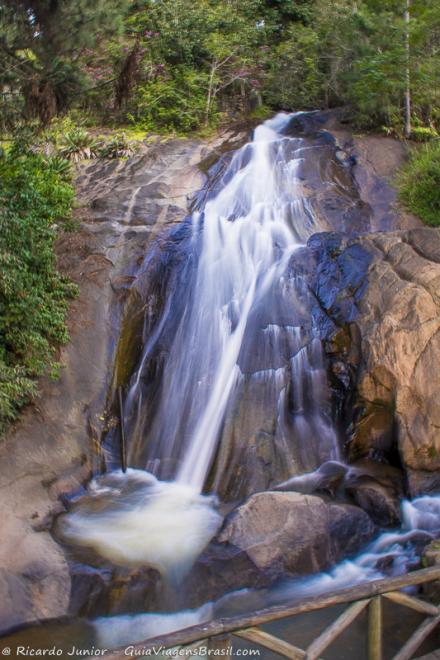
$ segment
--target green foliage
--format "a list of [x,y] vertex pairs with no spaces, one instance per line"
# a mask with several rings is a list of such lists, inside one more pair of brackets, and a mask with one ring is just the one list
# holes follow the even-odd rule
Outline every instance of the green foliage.
[[[404,19],[406,4],[403,0],[237,0],[225,3],[218,0],[146,0],[142,3],[125,0],[81,0],[72,3],[65,0],[8,0],[0,5],[0,130],[8,131],[24,119],[37,118],[44,125],[66,112],[79,111],[93,123],[127,126],[128,122],[152,132],[174,131],[186,132],[215,126],[220,119],[250,115],[262,102],[272,109],[293,110],[345,105],[355,126],[401,135],[405,124],[405,96],[409,74],[413,126],[440,128],[440,57],[440,3],[436,0],[411,0],[409,26]],[[81,157],[72,145],[65,155],[74,158]]]
[[134,154],[136,150],[136,144],[128,140],[124,132],[118,132],[110,138],[110,140],[104,143],[99,150],[98,155],[101,158],[107,158],[111,159],[118,158],[126,158]]
[[82,56],[97,47],[102,40],[122,32],[124,18],[130,3],[126,0],[77,0],[73,2],[62,0],[6,0],[0,6],[0,83],[5,91],[3,109],[7,111],[8,121],[13,121],[12,114],[15,102],[27,117],[38,117],[43,124],[70,107],[83,92],[88,92],[97,82],[84,66]]
[[[217,122],[219,110],[227,110],[231,114],[238,111],[248,110],[255,91],[260,86],[263,73],[263,57],[260,48],[264,46],[268,32],[264,22],[264,3],[259,0],[244,0],[239,3],[221,3],[217,1],[162,0],[148,2],[145,10],[134,12],[128,25],[140,45],[137,69],[137,86],[129,105],[129,112],[136,122],[140,121],[152,131],[156,125],[160,130],[168,129],[186,131]],[[126,80],[125,91],[134,80],[134,69],[127,66],[133,56],[133,50],[127,58],[125,71],[131,75],[130,81]]]
[[317,34],[312,28],[298,24],[293,26],[287,31],[286,38],[274,49],[274,56],[270,58],[268,65],[269,69],[264,88],[264,100],[274,107],[286,109],[295,108],[309,109],[318,107],[322,104],[323,74],[319,66],[319,38]]
[[400,75],[398,66],[401,56],[400,48],[397,53],[390,50],[361,58],[354,65],[348,77],[349,82],[347,86],[347,98],[352,108],[353,120],[356,125],[365,128],[373,128],[383,124],[396,127],[402,123],[400,112],[401,101],[404,91],[404,78]]
[[417,142],[427,142],[435,139],[439,139],[440,137],[436,130],[432,127],[418,126],[413,126],[411,134],[411,139]]
[[73,200],[73,191],[68,170],[62,165],[59,158],[46,157],[29,151],[23,143],[14,143],[6,156],[0,158],[0,384],[0,431],[16,414],[18,409],[36,393],[34,379],[53,365],[54,347],[68,339],[65,321],[69,297],[75,294],[75,288],[57,272],[54,247],[58,227],[69,219]]
[[85,159],[95,158],[97,156],[100,145],[100,141],[93,136],[84,129],[80,127],[76,127],[66,133],[61,143],[60,150],[59,149],[60,156],[73,162],[78,162]]
[[398,182],[399,195],[401,200],[406,207],[428,225],[440,226],[440,141],[436,140],[419,147],[412,152],[408,162],[401,172]]
[[130,116],[131,121],[139,128],[149,131],[168,131],[187,132],[195,129],[201,125],[205,117],[206,103],[206,97],[205,92],[207,81],[206,75],[198,73],[191,69],[181,68],[175,71],[173,77],[159,77],[138,89],[135,101],[136,109]]

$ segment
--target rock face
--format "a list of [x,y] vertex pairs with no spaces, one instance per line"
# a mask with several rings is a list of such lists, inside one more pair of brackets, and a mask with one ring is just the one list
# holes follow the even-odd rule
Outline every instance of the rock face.
[[440,489],[440,408],[439,403],[440,381],[440,229],[420,228],[408,231],[371,235],[362,239],[361,244],[374,257],[368,275],[368,287],[359,305],[360,314],[357,323],[361,333],[361,361],[358,373],[358,417],[354,426],[349,452],[352,458],[386,452],[395,437],[402,464],[407,471],[411,495]]
[[[141,348],[145,283],[142,272],[150,242],[186,215],[189,199],[204,181],[197,164],[225,140],[223,136],[212,143],[184,140],[143,148],[137,156],[123,161],[86,163],[79,168],[77,182],[81,231],[62,237],[59,244],[60,265],[80,286],[80,296],[73,304],[69,321],[71,340],[60,352],[61,376],[58,382],[42,380],[39,405],[28,408],[0,446],[0,515],[2,522],[2,544],[0,552],[0,631],[25,622],[72,613],[107,612],[109,600],[118,609],[143,608],[155,586],[155,576],[115,576],[105,571],[73,567],[67,554],[49,533],[52,517],[63,509],[60,499],[86,481],[105,460],[99,444],[105,426],[110,429],[118,421],[104,412],[115,386],[126,383]],[[355,413],[344,433],[349,436],[348,453],[351,462],[367,456],[397,462],[396,447],[407,474],[411,493],[440,489],[440,389],[438,362],[440,353],[440,230],[421,228],[383,234],[371,234],[344,244],[330,237],[324,248],[329,257],[319,270],[316,285],[317,314],[321,314],[321,338],[327,340],[331,376],[342,392],[334,407],[340,420],[354,407]],[[271,492],[254,495],[229,517],[220,536],[201,557],[192,574],[200,598],[247,586],[262,586],[286,572],[296,574],[320,570],[366,544],[376,529],[368,515],[355,505],[331,504],[318,497],[290,492]],[[325,194],[319,193],[320,177],[309,187],[309,198],[318,216],[329,218],[328,230],[339,228],[350,233],[414,226],[413,218],[400,218],[393,206],[396,197],[387,180],[405,155],[399,142],[367,137],[360,141],[332,130],[343,150],[326,143],[323,152],[336,152],[325,167],[330,168]],[[295,472],[283,464],[285,445],[274,455],[277,391],[268,391],[264,405],[255,406],[265,379],[283,365],[264,364],[264,338],[262,332],[261,350],[240,359],[248,381],[240,403],[241,435],[230,442],[238,461],[231,465],[229,454],[219,458],[235,480],[241,467],[246,474],[234,493],[224,477],[221,494],[232,493],[231,500],[274,485],[272,473],[285,480]],[[399,490],[364,476],[353,485],[353,499],[381,524],[392,521]],[[276,327],[287,361],[292,357],[283,309]],[[310,251],[321,250],[322,240],[315,237]],[[318,459],[303,465],[312,470],[322,458]],[[147,304],[160,306],[153,296]]]
[[[334,393],[335,412],[346,438],[346,452],[350,463],[366,457],[404,468],[411,496],[440,489],[440,410],[438,405],[440,386],[440,372],[438,368],[440,352],[440,229],[420,227],[403,231],[372,233],[348,240],[333,232],[314,235],[308,243],[318,257],[315,291],[323,313],[320,325],[329,359],[330,375]],[[364,483],[354,500],[369,511],[379,496],[378,488],[373,490]],[[382,511],[383,519],[393,520],[392,507]]]
[[328,503],[318,497],[291,492],[267,492],[254,495],[233,513],[219,536],[219,541],[234,546],[244,552],[259,570],[268,573],[274,578],[286,572],[293,574],[306,574],[324,569],[336,561],[357,551],[371,539],[375,532],[375,526],[364,511],[351,505]]
[[402,471],[398,469],[385,464],[363,459],[351,465],[347,475],[345,486],[346,493],[352,496],[355,503],[368,513],[372,520],[380,527],[397,527],[401,521],[400,503],[404,493],[404,476]]
[[77,175],[80,231],[61,237],[58,248],[60,267],[78,283],[81,295],[73,303],[69,317],[70,343],[60,351],[59,361],[63,364],[59,381],[45,379],[40,382],[41,397],[36,406],[28,408],[0,444],[0,516],[2,523],[2,541],[0,553],[0,631],[19,624],[43,618],[62,616],[68,611],[71,597],[71,571],[64,551],[48,532],[54,515],[63,509],[58,497],[73,490],[90,477],[92,468],[100,467],[99,439],[105,420],[103,415],[109,386],[112,380],[115,349],[121,330],[121,313],[129,286],[136,277],[136,270],[143,261],[148,243],[161,228],[183,218],[187,211],[188,197],[199,189],[204,179],[196,164],[225,140],[224,136],[210,142],[180,140],[143,148],[135,157],[122,161],[95,161],[80,165]]

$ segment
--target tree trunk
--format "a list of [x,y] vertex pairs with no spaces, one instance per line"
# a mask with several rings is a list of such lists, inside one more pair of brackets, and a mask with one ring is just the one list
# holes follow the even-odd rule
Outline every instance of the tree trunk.
[[121,110],[128,102],[133,87],[137,81],[139,74],[139,69],[141,57],[141,51],[139,38],[138,37],[131,51],[127,57],[117,80],[115,92],[115,110]]
[[409,138],[411,134],[411,86],[410,63],[410,14],[411,0],[406,0],[405,21],[405,40],[406,62],[406,70],[405,75],[406,79],[405,102],[405,137]]
[[207,99],[205,111],[205,125],[209,125],[209,119],[210,113],[213,94],[214,78],[217,65],[214,63],[211,68],[209,79]]
[[47,125],[58,113],[58,104],[55,92],[52,84],[50,80],[41,81],[33,80],[24,90],[27,117],[38,118],[43,125]]

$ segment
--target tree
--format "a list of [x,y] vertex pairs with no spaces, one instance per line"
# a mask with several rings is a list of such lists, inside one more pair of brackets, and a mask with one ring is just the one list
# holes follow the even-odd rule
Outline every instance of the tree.
[[129,0],[5,0],[0,6],[0,51],[3,55],[0,67],[0,80],[4,91],[22,95],[27,116],[37,116],[44,124],[68,105],[70,100],[79,93],[87,82],[79,65],[80,58],[85,49],[94,47],[97,42],[122,29],[122,22]]
[[405,135],[408,139],[411,134],[411,86],[410,63],[410,57],[411,53],[410,48],[410,12],[411,0],[406,0],[405,17],[405,40],[406,62],[406,78],[405,101]]
[[[265,6],[258,0],[222,3],[217,0],[200,0],[194,2],[187,0],[163,0],[156,2],[151,1],[134,13],[129,21],[129,29],[140,42],[144,51],[144,58],[141,66],[139,91],[144,98],[149,84],[158,87],[158,81],[174,87],[176,80],[189,79],[191,70],[205,92],[205,124],[212,118],[218,101],[229,95],[229,101],[244,103],[253,90],[259,87],[262,70],[262,57],[259,47],[265,44],[267,32],[264,20]],[[232,87],[236,93],[231,95]]]

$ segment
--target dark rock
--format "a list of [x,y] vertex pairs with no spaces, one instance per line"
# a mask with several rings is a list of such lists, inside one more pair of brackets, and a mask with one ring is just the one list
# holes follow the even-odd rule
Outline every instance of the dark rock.
[[395,527],[399,525],[401,518],[399,500],[391,495],[387,489],[373,480],[367,477],[363,480],[359,479],[359,482],[353,487],[347,488],[347,492],[351,494],[356,504],[368,513],[373,521],[380,527]]
[[129,569],[117,568],[103,562],[101,566],[94,566],[87,563],[71,563],[72,586],[69,607],[69,614],[73,616],[89,617],[104,616],[150,611],[155,608],[160,608],[160,577],[156,570],[148,568]]
[[326,491],[333,494],[342,486],[345,476],[349,468],[345,465],[336,461],[328,461],[313,472],[296,476],[272,488],[273,491],[291,491],[309,494],[320,491]]

